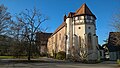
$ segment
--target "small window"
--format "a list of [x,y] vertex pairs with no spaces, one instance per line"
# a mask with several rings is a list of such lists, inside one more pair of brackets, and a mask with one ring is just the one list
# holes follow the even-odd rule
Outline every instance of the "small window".
[[78,27],[78,29],[81,29],[81,27]]
[[91,33],[88,33],[88,48],[91,49],[92,49],[92,38]]
[[91,18],[91,16],[89,16],[86,18],[90,20]]
[[96,36],[96,34],[93,34],[93,36]]
[[91,19],[94,20],[94,17],[91,16]]
[[91,27],[88,27],[88,29],[91,29]]
[[59,34],[59,40],[61,40],[61,34]]
[[84,20],[84,16],[80,16],[80,20]]
[[80,18],[76,17],[75,16],[75,20],[78,20]]

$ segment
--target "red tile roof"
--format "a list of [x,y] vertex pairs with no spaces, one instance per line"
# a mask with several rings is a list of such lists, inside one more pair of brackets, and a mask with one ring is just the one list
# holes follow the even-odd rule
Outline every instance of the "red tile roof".
[[90,15],[94,15],[90,10],[86,4],[83,4],[75,13],[75,15],[81,15],[85,14]]
[[109,35],[108,41],[108,45],[107,46],[110,52],[119,51],[120,51],[120,32],[110,32]]

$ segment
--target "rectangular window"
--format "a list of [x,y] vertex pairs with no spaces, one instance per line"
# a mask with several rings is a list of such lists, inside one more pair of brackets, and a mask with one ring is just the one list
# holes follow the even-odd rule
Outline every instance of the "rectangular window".
[[84,16],[80,16],[79,18],[80,20],[84,20]]
[[61,40],[61,34],[59,34],[59,40]]
[[87,16],[87,19],[90,20],[91,20],[91,16]]

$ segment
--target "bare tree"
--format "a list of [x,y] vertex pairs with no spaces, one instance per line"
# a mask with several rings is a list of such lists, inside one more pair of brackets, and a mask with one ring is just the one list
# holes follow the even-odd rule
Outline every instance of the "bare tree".
[[16,14],[17,22],[16,26],[12,27],[13,30],[14,28],[17,32],[18,37],[17,35],[18,38],[19,36],[21,40],[25,40],[28,41],[29,44],[27,45],[29,45],[28,50],[28,60],[30,60],[31,56],[31,52],[32,48],[31,50],[32,47],[35,43],[35,35],[37,31],[41,31],[40,28],[41,24],[47,20],[48,20],[48,18],[44,16],[40,13],[40,11],[35,8],[31,10],[26,9],[25,11],[20,13],[17,15]]
[[115,56],[119,57],[116,59],[120,59],[119,56],[120,58],[120,53],[119,55],[120,51],[120,12],[116,14],[111,18],[113,18],[111,24],[115,31],[116,32],[110,32],[109,34],[108,45],[112,45],[111,46],[113,45],[116,49],[115,48],[117,55]]
[[0,5],[0,34],[5,34],[6,33],[8,29],[9,23],[11,20],[11,16],[9,12],[7,12],[7,8],[3,5]]
[[115,33],[112,33],[113,37],[115,38],[112,42],[117,45],[120,45],[120,13],[117,14],[116,13],[113,17],[112,22],[111,24],[115,31]]
[[109,44],[112,44],[116,46],[120,46],[120,32],[110,32],[109,39]]
[[87,51],[88,47],[84,40],[83,39],[80,41],[84,42],[82,44],[82,46],[80,46],[80,58],[82,61],[87,60],[88,55],[89,55]]
[[13,20],[10,22],[8,34],[11,38],[12,36],[12,42],[11,40],[12,43],[10,49],[11,54],[15,57],[17,58],[21,58],[19,57],[22,56],[24,54],[25,56],[26,51],[26,47],[27,49],[26,44],[22,44],[26,41],[23,40],[23,35],[22,37],[23,31],[22,33],[23,27],[25,25],[20,25],[22,24],[17,21],[13,21]]
[[[76,34],[75,39],[79,41],[75,41],[75,43],[80,43],[75,45],[78,45],[76,46],[71,46],[70,49],[70,53],[72,61],[80,61],[84,62],[88,60],[88,57],[97,52],[90,52],[93,50],[88,48],[91,48],[89,47],[88,46],[86,42],[86,40],[85,40],[80,37],[79,38]],[[89,50],[89,51],[88,52],[88,50]]]
[[120,32],[120,13],[116,14],[112,17],[112,23],[111,24],[115,31]]

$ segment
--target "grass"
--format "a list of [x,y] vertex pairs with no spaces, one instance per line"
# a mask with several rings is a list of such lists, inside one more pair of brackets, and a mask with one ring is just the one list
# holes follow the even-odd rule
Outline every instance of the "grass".
[[[0,56],[0,59],[16,59],[14,58],[23,59],[27,59],[29,57],[27,56],[21,56],[17,57],[11,56]],[[35,57],[30,57],[33,59],[40,58],[37,56],[38,57],[33,56]]]
[[0,56],[0,59],[12,59],[14,57],[12,56]]
[[118,66],[120,67],[120,59],[117,59]]

